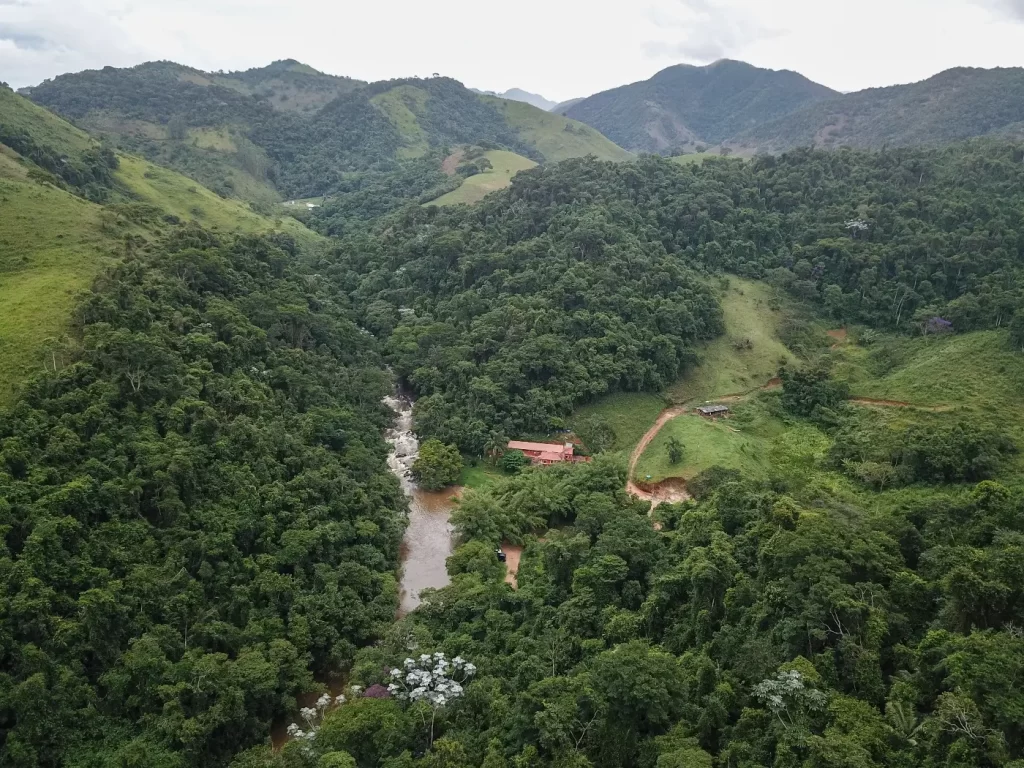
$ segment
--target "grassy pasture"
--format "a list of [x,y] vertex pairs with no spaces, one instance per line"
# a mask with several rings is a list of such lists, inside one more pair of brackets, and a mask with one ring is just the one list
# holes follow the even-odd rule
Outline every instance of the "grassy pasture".
[[792,362],[795,358],[778,337],[779,327],[786,314],[773,299],[775,290],[763,283],[729,276],[727,288],[722,291],[720,298],[724,312],[725,333],[700,349],[700,365],[669,389],[671,400],[680,403],[702,402],[717,397],[749,391],[763,385],[776,375],[783,361]]
[[458,188],[427,204],[443,206],[461,204],[472,204],[484,198],[487,194],[507,187],[516,173],[535,167],[538,163],[514,153],[504,150],[490,150],[483,155],[492,163],[492,168],[482,173],[470,177]]
[[569,158],[593,155],[602,160],[623,161],[634,158],[633,154],[615,144],[595,129],[582,123],[554,113],[545,111],[526,103],[489,96],[480,96],[500,111],[509,125],[516,129],[523,140],[537,148],[547,162],[555,162]]

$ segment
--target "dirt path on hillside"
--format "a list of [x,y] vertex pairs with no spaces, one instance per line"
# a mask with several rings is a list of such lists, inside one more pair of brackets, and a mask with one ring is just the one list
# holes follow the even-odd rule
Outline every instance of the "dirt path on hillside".
[[678,478],[672,478],[662,483],[641,486],[633,481],[633,477],[636,465],[643,452],[665,424],[687,411],[686,406],[674,406],[663,411],[651,427],[643,436],[634,449],[630,456],[626,491],[636,497],[652,502],[652,508],[661,503],[674,503],[691,498],[686,490],[684,481]]
[[[687,412],[687,406],[677,405],[662,411],[654,423],[642,437],[630,455],[626,491],[633,496],[652,502],[652,508],[662,503],[676,503],[690,499],[685,482],[682,478],[668,478],[658,483],[638,483],[634,481],[636,465],[643,453],[662,428],[670,421]],[[905,408],[934,412],[942,412],[952,410],[952,406],[944,405],[924,406],[902,401],[862,397],[849,397],[848,402],[859,405]],[[762,385],[746,392],[730,394],[710,399],[708,403],[730,403],[743,401],[755,393],[776,389],[782,386],[782,380],[776,377]],[[835,338],[845,338],[845,328],[839,331],[829,332]]]
[[443,173],[449,176],[455,175],[457,169],[465,153],[465,150],[459,149],[454,152],[443,160],[441,169]]

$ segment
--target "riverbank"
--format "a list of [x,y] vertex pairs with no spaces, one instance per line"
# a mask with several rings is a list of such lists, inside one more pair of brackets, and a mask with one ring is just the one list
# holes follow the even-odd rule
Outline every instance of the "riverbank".
[[420,592],[427,588],[441,588],[451,583],[446,568],[446,561],[453,549],[452,529],[449,518],[454,505],[453,499],[459,490],[451,488],[436,492],[428,492],[418,487],[411,475],[412,466],[418,456],[419,442],[412,428],[412,399],[399,395],[385,397],[385,403],[396,412],[395,425],[385,436],[392,449],[388,459],[388,466],[398,479],[409,501],[409,522],[403,538],[400,555],[402,571],[400,583],[400,596],[399,617],[406,615],[420,604]]

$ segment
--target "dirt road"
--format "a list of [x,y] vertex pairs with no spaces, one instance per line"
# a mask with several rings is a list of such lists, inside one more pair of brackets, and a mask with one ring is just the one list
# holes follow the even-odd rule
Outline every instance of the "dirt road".
[[644,488],[634,483],[633,478],[636,464],[646,448],[666,423],[686,412],[685,406],[674,406],[662,412],[652,426],[643,436],[631,454],[629,462],[627,488],[627,492],[635,496],[652,502],[652,507],[662,503],[676,503],[690,498],[685,488],[685,484],[680,478],[672,478],[664,482],[648,486]]

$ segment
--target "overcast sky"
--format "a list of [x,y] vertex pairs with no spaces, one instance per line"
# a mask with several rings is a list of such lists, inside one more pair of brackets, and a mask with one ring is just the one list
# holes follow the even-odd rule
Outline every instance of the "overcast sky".
[[725,56],[776,69],[792,69],[833,88],[843,91],[920,80],[952,66],[1024,66],[1024,0],[602,0],[181,0],[0,0],[0,79],[20,88],[65,72],[110,65],[129,66],[149,60],[168,59],[206,70],[248,68],[291,57],[327,72],[371,80],[440,72],[479,89],[499,90],[517,86],[560,101],[642,79],[673,63],[705,64]]

